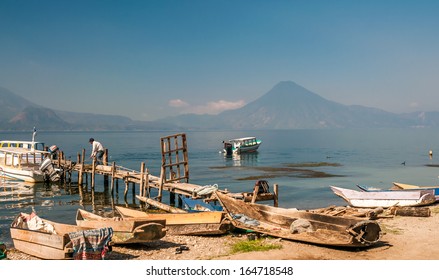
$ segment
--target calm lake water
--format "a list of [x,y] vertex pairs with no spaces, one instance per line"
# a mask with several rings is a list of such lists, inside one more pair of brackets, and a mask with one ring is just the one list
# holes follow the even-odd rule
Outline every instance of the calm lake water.
[[[257,179],[267,179],[272,189],[273,184],[279,184],[279,206],[306,209],[325,207],[332,205],[346,205],[342,199],[333,194],[329,187],[331,185],[355,189],[356,183],[388,189],[394,181],[423,185],[438,184],[438,168],[425,166],[439,163],[439,131],[427,129],[402,129],[368,130],[304,130],[185,132],[187,137],[190,174],[190,182],[199,185],[211,185],[216,184],[222,189],[226,188],[233,192],[250,192]],[[102,177],[98,175],[94,194],[87,186],[83,196],[79,195],[76,172],[72,184],[60,185],[55,184],[30,186],[22,185],[13,185],[14,193],[10,184],[1,181],[0,190],[0,241],[11,247],[9,226],[14,217],[21,212],[30,213],[34,207],[39,216],[55,221],[74,224],[76,209],[81,208],[91,211],[111,211],[114,205],[135,206],[141,205],[129,190],[126,201],[123,196],[124,182],[119,182],[119,192],[112,195],[104,185]],[[160,138],[180,132],[159,131],[149,132],[38,132],[36,140],[44,142],[49,146],[55,144],[72,160],[76,160],[78,154],[85,148],[87,159],[91,148],[87,140],[91,137],[102,142],[109,151],[109,161],[133,170],[139,170],[143,161],[150,173],[156,176],[160,175],[161,156],[160,151]],[[258,153],[228,159],[221,153],[222,141],[245,136],[255,136],[263,141]],[[1,132],[1,139],[31,140],[31,133],[9,133]],[[315,171],[325,172],[325,177],[303,176],[303,172],[293,171],[292,167]],[[329,164],[304,167],[304,163],[317,163],[324,162]],[[433,158],[428,157],[430,149],[434,153]],[[170,201],[165,197],[164,202]]]

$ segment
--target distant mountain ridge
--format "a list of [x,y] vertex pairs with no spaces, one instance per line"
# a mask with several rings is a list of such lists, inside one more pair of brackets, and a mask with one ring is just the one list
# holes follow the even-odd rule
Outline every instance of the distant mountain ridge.
[[418,121],[414,115],[408,114],[404,116],[387,112],[383,110],[356,105],[348,106],[325,99],[301,86],[291,81],[285,81],[277,84],[269,91],[259,98],[238,109],[225,111],[216,116],[205,115],[201,116],[190,114],[164,119],[163,121],[176,124],[182,127],[189,123],[199,129],[215,129],[219,128],[230,129],[314,129],[335,128],[410,127],[418,125]]
[[0,130],[28,130],[35,126],[40,130],[57,130],[61,131],[76,130],[173,130],[228,129],[232,130],[275,129],[317,129],[340,128],[372,128],[439,127],[439,112],[419,112],[400,114],[396,114],[373,108],[356,105],[347,106],[324,98],[291,81],[281,81],[261,97],[238,109],[225,111],[217,115],[205,115],[187,114],[174,117],[169,117],[154,121],[136,121],[124,116],[87,113],[77,113],[50,109],[31,102],[15,94],[4,88],[0,87]]

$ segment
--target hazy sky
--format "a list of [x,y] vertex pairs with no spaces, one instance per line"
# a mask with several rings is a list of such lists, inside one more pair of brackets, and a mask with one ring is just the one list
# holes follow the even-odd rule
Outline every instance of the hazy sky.
[[118,1],[102,0],[53,0],[0,0],[0,86],[41,105],[60,110],[124,115],[137,120],[150,120],[186,112],[215,113],[225,109],[237,108],[260,97],[281,81],[293,81],[327,99],[347,105],[361,105],[374,107],[397,113],[421,110],[439,110],[439,1],[413,0],[323,1],[303,0],[245,0],[122,0]]

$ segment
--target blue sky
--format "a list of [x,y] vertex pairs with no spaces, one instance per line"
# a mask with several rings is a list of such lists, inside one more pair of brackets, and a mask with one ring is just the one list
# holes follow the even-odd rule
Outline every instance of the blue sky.
[[217,113],[222,110],[237,108],[260,97],[281,81],[293,81],[327,99],[347,105],[361,105],[379,108],[395,113],[439,110],[439,1],[393,1],[389,0],[349,1],[277,0],[273,1],[243,0],[166,0],[120,1],[102,0],[76,1],[22,0],[0,0],[0,86],[41,105],[61,110],[123,115],[138,120],[151,120],[182,113]]

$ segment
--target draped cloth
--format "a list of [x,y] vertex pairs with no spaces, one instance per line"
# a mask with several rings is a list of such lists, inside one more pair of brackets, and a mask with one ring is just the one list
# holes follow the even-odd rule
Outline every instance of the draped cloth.
[[78,260],[101,260],[105,259],[106,255],[110,249],[109,244],[113,235],[113,230],[110,226],[106,228],[94,229],[86,230],[82,231],[72,232],[68,234],[72,242],[74,251],[73,255],[73,259]]

